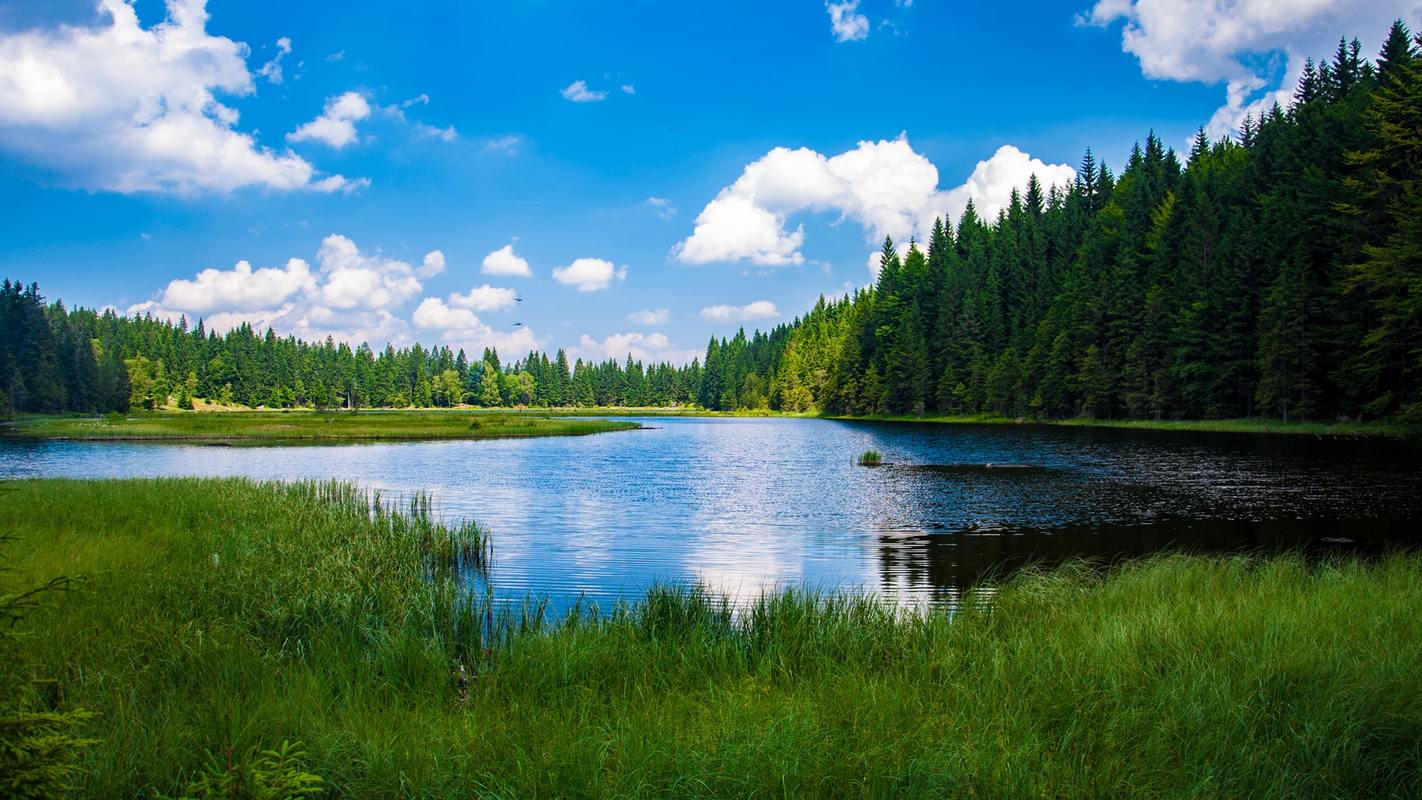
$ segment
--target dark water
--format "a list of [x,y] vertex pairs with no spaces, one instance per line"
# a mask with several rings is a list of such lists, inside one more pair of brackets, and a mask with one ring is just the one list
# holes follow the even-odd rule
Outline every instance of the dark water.
[[[0,477],[230,475],[285,479],[338,478],[397,492],[429,491],[443,515],[478,519],[494,536],[494,590],[504,597],[547,596],[557,607],[583,594],[600,601],[636,594],[656,580],[699,580],[714,590],[741,597],[786,584],[871,590],[912,602],[949,601],[988,573],[1075,556],[1117,559],[1171,547],[1202,551],[1292,548],[1373,552],[1422,539],[1422,446],[1394,441],[1038,427],[942,426],[785,419],[657,418],[642,420],[654,429],[574,438],[303,447],[240,447],[60,442],[37,444],[0,442]],[[880,450],[887,464],[874,469],[855,465],[866,449]]]

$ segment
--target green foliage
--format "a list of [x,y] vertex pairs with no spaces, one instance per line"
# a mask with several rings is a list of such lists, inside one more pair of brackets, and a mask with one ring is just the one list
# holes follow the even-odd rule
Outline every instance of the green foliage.
[[234,756],[233,748],[229,744],[221,759],[209,752],[206,765],[195,780],[189,784],[178,800],[300,800],[321,795],[324,791],[323,782],[319,776],[306,772],[304,766],[305,754],[299,742],[293,743],[284,740],[276,750],[260,750],[254,746],[240,757]]
[[866,450],[860,457],[858,463],[862,466],[878,466],[882,464],[882,454],[875,450]]
[[[43,594],[68,588],[68,579],[51,579],[40,587],[11,594],[0,590],[0,795],[17,800],[37,800],[62,797],[82,772],[77,762],[79,751],[95,742],[79,736],[78,729],[92,716],[81,709],[66,709],[60,685],[54,682],[28,682],[23,649],[25,634],[16,628],[38,605]],[[11,545],[15,537],[0,534],[0,547]],[[13,569],[0,569],[0,574],[9,573]]]
[[74,417],[28,417],[14,424],[14,433],[22,437],[44,439],[242,441],[479,439],[592,434],[636,428],[638,423],[604,419],[571,419],[525,414],[460,411],[286,412],[240,411],[227,413],[110,415],[102,418]]

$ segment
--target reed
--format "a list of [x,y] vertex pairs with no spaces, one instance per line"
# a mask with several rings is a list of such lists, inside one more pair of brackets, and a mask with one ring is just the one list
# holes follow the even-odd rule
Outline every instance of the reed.
[[334,797],[559,796],[1052,797],[1403,797],[1422,786],[1422,556],[1396,555],[1375,562],[1163,556],[1099,572],[1080,564],[1019,574],[953,611],[910,612],[873,597],[788,589],[741,608],[694,588],[665,585],[610,609],[584,605],[555,620],[538,601],[496,607],[480,589],[489,544],[475,526],[443,526],[425,500],[396,504],[341,484],[262,484],[233,480],[21,481],[0,495],[0,529],[15,531],[5,580],[28,586],[58,574],[83,578],[31,613],[23,671],[57,679],[63,692],[29,699],[91,710],[82,734],[100,741],[82,751],[82,796],[125,797],[181,792],[217,752],[275,751],[285,740],[304,743],[304,765]]
[[864,452],[860,457],[858,463],[862,466],[878,466],[882,465],[882,454],[878,451],[870,449]]
[[458,410],[384,410],[355,412],[294,410],[290,411],[162,412],[93,416],[26,416],[14,421],[10,435],[26,438],[131,441],[152,440],[239,443],[250,442],[326,442],[512,438],[590,434],[639,428],[638,423],[608,419],[579,419],[516,413],[493,413]]

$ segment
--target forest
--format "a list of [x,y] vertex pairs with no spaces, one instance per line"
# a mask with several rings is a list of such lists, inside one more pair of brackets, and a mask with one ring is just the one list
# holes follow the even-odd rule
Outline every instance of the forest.
[[884,243],[876,285],[839,298],[822,300],[806,315],[772,330],[711,339],[704,357],[685,365],[576,361],[534,352],[508,364],[492,349],[475,358],[449,349],[300,341],[244,325],[221,334],[196,325],[47,303],[37,285],[5,281],[0,300],[0,401],[8,411],[99,411],[193,405],[194,400],[267,407],[548,406],[699,406],[714,410],[760,409],[858,415],[999,415],[1018,418],[1203,419],[1265,417],[1285,420],[1419,418],[1422,406],[1422,40],[1395,22],[1375,60],[1363,57],[1358,40],[1340,40],[1336,53],[1306,67],[1289,106],[1246,118],[1235,136],[1213,141],[1201,130],[1183,157],[1152,133],[1133,149],[1117,176],[1088,149],[1071,186],[1043,186],[1033,178],[994,219],[983,218],[970,203],[957,223],[938,221],[926,242]]

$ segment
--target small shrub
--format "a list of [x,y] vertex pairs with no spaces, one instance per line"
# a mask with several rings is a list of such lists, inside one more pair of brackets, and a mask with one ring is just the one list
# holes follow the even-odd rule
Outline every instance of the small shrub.
[[322,778],[304,770],[304,754],[301,743],[284,741],[276,750],[249,749],[243,757],[235,758],[232,746],[228,745],[221,760],[209,751],[207,764],[195,780],[188,786],[179,800],[297,800],[318,795],[324,791]]

